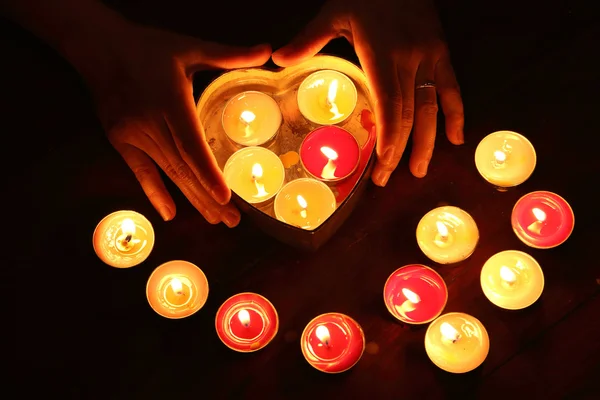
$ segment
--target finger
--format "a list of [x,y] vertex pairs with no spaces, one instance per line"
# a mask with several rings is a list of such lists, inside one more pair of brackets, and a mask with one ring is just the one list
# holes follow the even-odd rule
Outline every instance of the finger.
[[158,138],[157,142],[146,135],[137,139],[140,147],[155,160],[160,167],[167,175],[179,188],[190,202],[203,216],[210,223],[215,224],[223,221],[227,226],[232,227],[237,225],[240,220],[240,216],[239,212],[232,204],[222,205],[217,204],[206,192],[190,168],[181,158],[173,142],[162,138]]
[[244,47],[224,45],[213,42],[194,40],[193,45],[189,46],[182,58],[186,65],[188,74],[209,67],[224,69],[229,69],[253,67],[263,65],[269,60],[272,50],[270,44],[262,44],[252,47]]
[[193,172],[200,183],[216,202],[223,205],[229,202],[231,193],[216,162],[207,142],[196,112],[191,91],[191,86],[185,84],[185,92],[171,103],[177,104],[166,111],[165,120],[181,156]]
[[336,19],[333,13],[323,9],[314,19],[310,21],[306,27],[288,44],[274,52],[272,56],[273,62],[282,67],[288,67],[299,63],[315,55],[331,40],[339,36],[340,32],[350,30],[344,29],[341,19]]
[[435,70],[435,79],[437,87],[437,91],[440,97],[440,101],[445,118],[446,134],[451,143],[458,145],[464,143],[464,111],[463,104],[458,83],[455,76],[454,71],[450,62],[449,56],[445,56],[438,61]]
[[[437,96],[435,87],[415,88],[415,121],[412,139],[413,146],[409,166],[411,171],[415,177],[424,177],[427,173],[428,167],[434,148],[437,124],[437,115],[438,109],[437,100]],[[423,61],[419,67],[415,83],[417,86],[434,80],[434,63],[427,61]]]
[[115,147],[135,175],[146,195],[154,207],[165,221],[169,221],[175,216],[176,208],[174,201],[168,192],[152,159],[145,153],[141,150],[127,143],[123,143]]

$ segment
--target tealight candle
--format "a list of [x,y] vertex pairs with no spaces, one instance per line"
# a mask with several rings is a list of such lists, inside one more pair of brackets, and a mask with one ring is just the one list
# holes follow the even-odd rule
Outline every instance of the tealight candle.
[[208,296],[208,282],[204,273],[195,265],[186,261],[177,260],[164,263],[155,269],[149,277],[146,288],[146,293],[147,299],[152,309],[161,316],[172,319],[178,319],[190,316],[202,308],[206,301]]
[[358,97],[356,87],[350,78],[339,72],[331,70],[321,70],[311,74],[300,84],[297,95],[298,106],[300,111],[304,117],[315,124],[324,125],[330,125],[337,124],[347,119],[355,109]]
[[261,203],[270,199],[278,193],[284,183],[285,175],[285,169],[279,157],[274,153],[266,148],[258,147],[246,147],[235,152],[227,161],[224,167],[224,177],[230,189],[247,202],[253,204]]
[[437,263],[443,264],[447,264],[459,262],[469,257],[474,251],[479,239],[479,232],[476,224],[472,217],[466,212],[457,207],[451,206],[444,206],[432,210],[423,217],[418,224],[416,234],[418,245],[426,256]]
[[286,184],[277,195],[274,202],[274,211],[276,218],[283,222],[303,229],[310,230],[316,229],[320,225],[335,211],[336,205],[336,199],[331,189],[325,184],[319,181],[308,178],[301,178],[292,181]]
[[265,143],[274,138],[281,125],[282,119],[282,115],[278,105],[274,99],[266,94],[256,91],[247,91],[237,95],[230,99],[223,110],[222,119],[223,128],[228,138],[240,145],[245,146],[258,146]]
[[536,164],[536,153],[534,148],[530,141],[522,135],[511,131],[497,131],[486,136],[479,144],[476,149],[475,156],[475,161],[477,169],[484,179],[496,186],[501,187],[511,187],[519,185],[528,179],[534,171]]
[[356,169],[359,163],[360,153],[360,147],[355,137],[347,131],[341,128],[334,126],[321,127],[309,133],[304,139],[301,145],[299,154],[302,164],[307,172],[311,175],[320,180],[327,181],[340,181],[352,174]]
[[264,297],[255,293],[240,293],[226,300],[218,310],[215,321],[217,334],[223,343],[231,349],[240,352],[251,352],[259,350],[266,346],[275,336],[278,330],[278,315],[273,305]]
[[531,247],[542,249],[546,249],[555,247],[565,242],[571,234],[574,228],[574,224],[575,220],[573,211],[567,201],[560,196],[554,193],[546,191],[537,191],[525,195],[518,200],[513,209],[511,219],[512,226],[515,233],[523,243]]
[[384,301],[389,312],[397,319],[408,324],[422,324],[430,322],[440,315],[447,302],[448,294],[446,284],[440,275],[429,267],[422,265],[408,265],[398,269],[390,275],[384,286]]
[[467,314],[461,313],[447,313],[439,317],[430,324],[425,335],[425,347],[427,355],[435,365],[444,370],[453,373],[463,373],[471,371],[483,363],[489,351],[489,338],[486,330],[479,320]]
[[365,348],[365,338],[361,327],[355,320],[343,314],[337,313],[327,313],[319,316],[310,321],[304,330],[301,339],[301,346],[304,357],[314,368],[327,373],[338,373],[346,371],[355,365],[361,357]]
[[534,303],[541,296],[544,286],[544,276],[541,267],[534,258],[524,252],[510,250],[500,252],[489,258],[482,268],[480,279],[483,292],[492,303],[504,309],[515,310],[526,308]]
[[113,267],[120,268],[128,268],[139,264],[145,260],[151,252],[153,247],[155,238],[153,228],[150,222],[142,215],[134,211],[124,210],[112,213],[101,220],[97,226],[93,234],[93,248],[98,257],[105,263]]

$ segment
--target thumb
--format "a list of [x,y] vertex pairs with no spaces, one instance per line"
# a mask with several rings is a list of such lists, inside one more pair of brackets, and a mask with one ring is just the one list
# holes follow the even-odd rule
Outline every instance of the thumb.
[[223,69],[231,69],[252,67],[264,65],[269,59],[272,51],[270,44],[262,44],[252,47],[245,47],[225,45],[213,42],[203,41],[196,41],[188,53],[184,58],[189,69],[194,70],[204,69],[208,67]]
[[297,64],[315,55],[331,40],[339,36],[339,33],[343,31],[341,26],[341,21],[337,18],[328,10],[324,9],[288,44],[274,52],[272,56],[273,62],[279,66],[286,67]]

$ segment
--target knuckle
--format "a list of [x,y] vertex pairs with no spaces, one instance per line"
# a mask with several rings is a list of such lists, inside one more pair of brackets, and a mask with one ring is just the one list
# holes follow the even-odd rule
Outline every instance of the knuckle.
[[438,112],[438,104],[433,100],[427,100],[420,104],[419,109],[420,112],[427,116],[436,116]]
[[403,123],[403,126],[412,126],[413,121],[414,117],[414,109],[411,107],[404,107],[401,114]]
[[150,179],[153,175],[153,167],[152,167],[148,165],[138,165],[132,169],[135,175],[140,182],[144,182]]

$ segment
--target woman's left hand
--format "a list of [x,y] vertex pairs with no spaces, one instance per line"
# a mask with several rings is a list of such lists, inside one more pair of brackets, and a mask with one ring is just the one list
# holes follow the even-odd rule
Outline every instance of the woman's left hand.
[[452,143],[458,145],[464,142],[463,132],[464,118],[462,100],[436,10],[431,0],[329,0],[317,16],[292,42],[275,52],[272,57],[273,61],[280,66],[294,65],[317,54],[331,39],[344,36],[354,47],[375,98],[375,115],[378,136],[377,151],[378,160],[372,175],[375,184],[385,187],[391,174],[397,166],[405,149],[411,130],[413,130],[413,145],[409,166],[415,177],[425,177],[432,156],[435,140],[438,108],[437,99],[438,94],[445,117],[446,135]]

